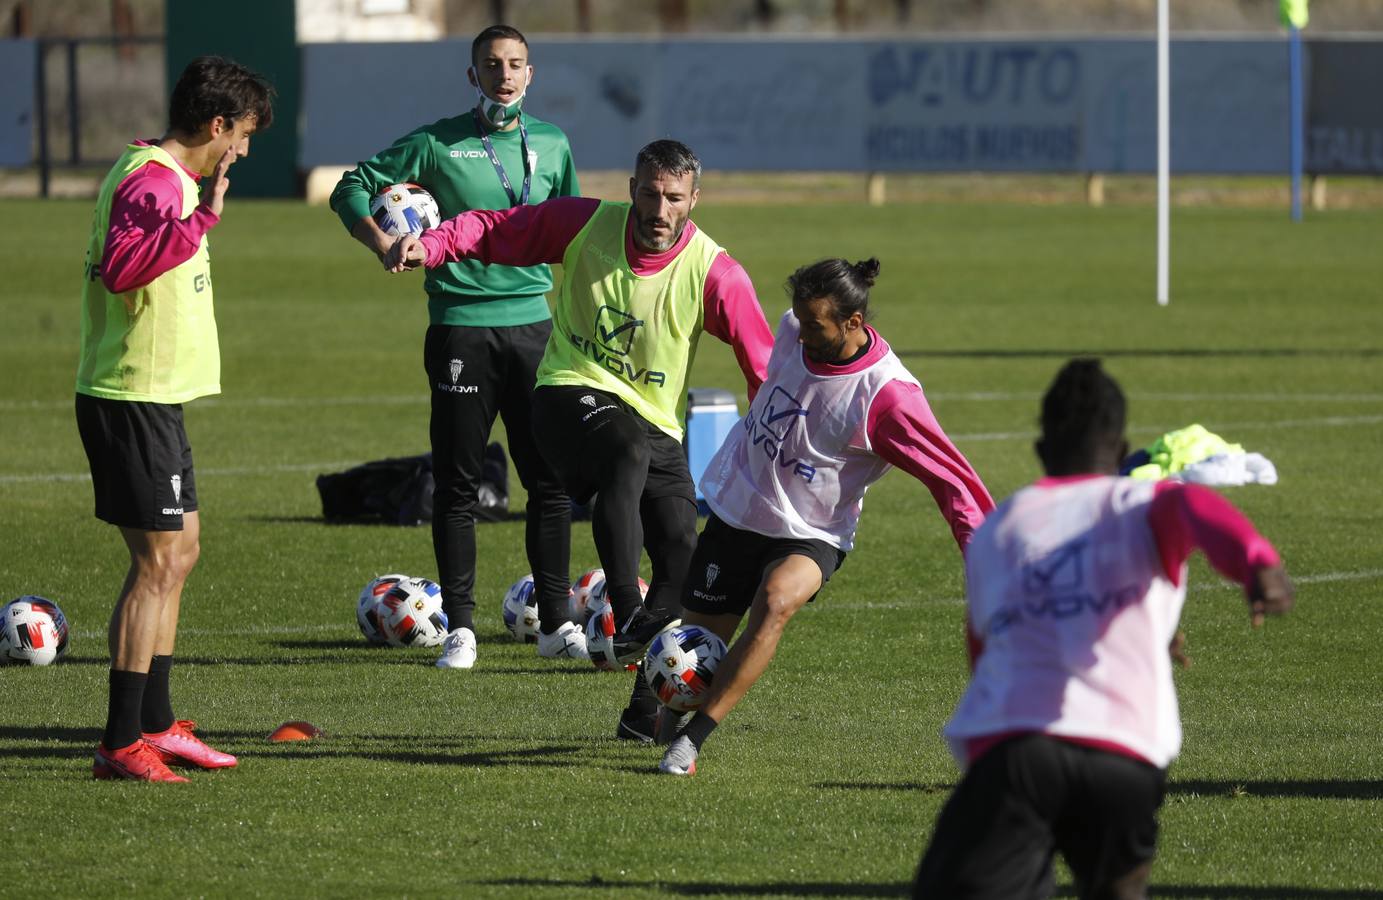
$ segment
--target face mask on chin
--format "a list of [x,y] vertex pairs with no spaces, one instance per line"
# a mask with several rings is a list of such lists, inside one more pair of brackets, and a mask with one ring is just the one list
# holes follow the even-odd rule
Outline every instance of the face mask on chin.
[[526,95],[526,90],[515,99],[507,104],[502,103],[487,96],[477,84],[475,90],[479,99],[478,107],[483,117],[492,125],[497,128],[502,128],[508,125],[518,118],[521,112],[523,101]]

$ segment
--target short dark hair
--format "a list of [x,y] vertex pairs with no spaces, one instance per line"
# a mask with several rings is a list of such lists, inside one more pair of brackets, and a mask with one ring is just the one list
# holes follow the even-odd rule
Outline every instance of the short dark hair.
[[478,54],[481,48],[497,40],[515,40],[529,48],[525,37],[518,29],[505,25],[492,25],[481,31],[472,42],[471,53],[472,66],[478,66]]
[[1126,399],[1118,383],[1102,369],[1100,360],[1095,358],[1074,358],[1061,369],[1043,397],[1040,421],[1045,458],[1092,459],[1101,445],[1122,442],[1126,419]]
[[872,316],[868,303],[870,291],[881,269],[879,260],[873,257],[852,264],[841,258],[826,259],[800,268],[789,277],[785,286],[793,303],[808,301],[827,296],[833,300],[835,322],[842,322],[858,312],[866,322]]
[[690,148],[681,142],[669,139],[659,139],[646,145],[637,153],[635,171],[642,167],[648,167],[654,172],[679,176],[689,173],[693,175],[693,187],[698,187],[701,171],[701,162]]
[[195,134],[204,125],[220,115],[230,123],[254,116],[258,132],[267,129],[273,122],[272,102],[277,93],[265,77],[232,60],[218,56],[202,56],[191,61],[181,74],[172,92],[169,109],[169,123],[172,128],[185,134]]

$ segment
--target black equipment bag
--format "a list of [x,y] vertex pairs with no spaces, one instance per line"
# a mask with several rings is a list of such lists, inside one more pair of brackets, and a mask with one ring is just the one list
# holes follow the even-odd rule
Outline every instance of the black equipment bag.
[[[382,522],[400,525],[415,525],[432,521],[434,480],[431,453],[418,456],[386,459],[366,463],[343,472],[318,476],[316,483],[322,502],[324,518],[330,522]],[[479,521],[498,521],[508,517],[507,479],[509,470],[503,446],[496,442],[487,445],[474,517]]]

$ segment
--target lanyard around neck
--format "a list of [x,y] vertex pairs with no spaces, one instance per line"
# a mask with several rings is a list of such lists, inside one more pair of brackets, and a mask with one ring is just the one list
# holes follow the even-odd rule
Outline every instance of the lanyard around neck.
[[485,127],[485,123],[477,110],[473,109],[472,114],[483,145],[512,206],[527,204],[530,193],[532,171],[528,152],[526,128],[521,113],[518,120],[524,176],[520,195],[516,196],[503,165],[499,159]]

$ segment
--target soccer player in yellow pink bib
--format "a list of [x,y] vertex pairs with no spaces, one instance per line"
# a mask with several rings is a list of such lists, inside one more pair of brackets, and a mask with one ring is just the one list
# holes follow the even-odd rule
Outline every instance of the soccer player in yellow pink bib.
[[92,766],[95,777],[161,782],[185,782],[168,764],[224,769],[236,765],[235,756],[214,750],[194,735],[194,723],[173,716],[168,682],[183,586],[198,557],[200,530],[195,476],[182,414],[183,402],[220,392],[220,364],[212,302],[207,233],[221,218],[231,163],[248,154],[250,135],[271,125],[273,88],[261,77],[228,59],[204,56],[189,64],[172,90],[168,132],[161,138],[130,143],[101,185],[86,257],[80,359],[76,387],[76,420],[91,469],[97,518],[119,527],[131,564],[108,627],[111,664],[107,723]]
[[966,558],[972,680],[943,732],[966,774],[941,813],[917,874],[914,896],[942,898],[1030,898],[1050,895],[1055,852],[1069,863],[1079,897],[1143,898],[1154,853],[1167,767],[1179,751],[1182,736],[1171,669],[1190,553],[1200,547],[1216,570],[1245,587],[1253,625],[1291,608],[1294,593],[1276,551],[1233,506],[1207,487],[1170,481],[1148,482],[1116,475],[1126,453],[1124,395],[1095,359],[1078,359],[1066,364],[1044,397],[1037,451],[1047,476],[1002,502],[975,535]]
[[827,259],[800,269],[787,280],[793,306],[780,320],[765,379],[747,413],[714,456],[701,483],[711,515],[698,540],[683,591],[684,622],[704,626],[729,643],[746,611],[749,621],[718,668],[701,707],[671,740],[658,769],[668,775],[693,775],[703,742],[765,671],[792,616],[815,596],[852,550],[866,490],[895,465],[923,483],[930,491],[962,552],[993,503],[979,476],[941,429],[918,382],[876,330],[867,324],[869,293],[880,267],[876,259],[852,264],[842,259]]

